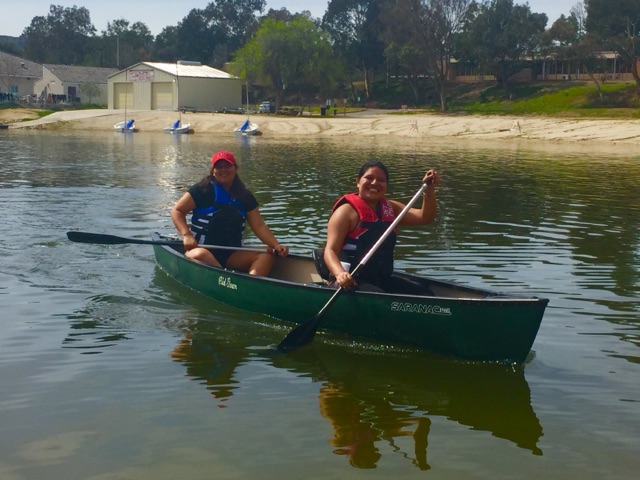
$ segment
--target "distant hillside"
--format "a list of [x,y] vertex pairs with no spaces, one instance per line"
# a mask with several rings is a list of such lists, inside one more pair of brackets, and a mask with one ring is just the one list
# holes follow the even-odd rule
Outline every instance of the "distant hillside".
[[16,55],[21,55],[24,49],[25,41],[23,36],[17,37],[2,35],[0,35],[0,51]]

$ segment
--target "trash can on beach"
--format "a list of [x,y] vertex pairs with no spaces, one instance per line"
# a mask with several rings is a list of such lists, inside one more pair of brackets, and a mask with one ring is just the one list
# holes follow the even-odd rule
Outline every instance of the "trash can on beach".
[[325,107],[320,107],[320,110],[321,116],[326,116],[327,112],[327,108]]

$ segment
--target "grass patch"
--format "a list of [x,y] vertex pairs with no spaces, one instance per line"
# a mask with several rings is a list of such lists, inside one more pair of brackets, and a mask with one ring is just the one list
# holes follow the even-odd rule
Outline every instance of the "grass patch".
[[484,91],[473,100],[467,97],[467,101],[453,100],[450,106],[450,111],[463,111],[468,113],[485,114],[503,114],[565,116],[606,118],[640,118],[640,97],[636,92],[635,84],[606,84],[601,86],[602,92],[602,100],[594,84],[576,84],[565,86],[567,83],[553,84],[542,83],[523,86],[517,86],[507,91],[493,87]]
[[32,110],[39,116],[37,117],[42,118],[54,113],[54,111],[52,110]]
[[566,115],[602,117],[615,117],[636,118],[640,117],[639,107],[640,101],[633,84],[608,84],[602,85],[602,99],[593,85],[584,84],[555,89],[544,84],[533,84],[526,87],[513,89],[508,92],[495,88],[484,90],[476,99],[465,102],[452,101],[451,111],[464,111],[470,113],[498,114],[541,115]]
[[[593,82],[575,82],[560,81],[556,82],[540,82],[512,83],[507,89],[496,86],[494,82],[483,82],[459,84],[453,82],[447,86],[448,112],[453,113],[504,115],[533,115],[605,118],[640,118],[640,96],[637,91],[635,83],[611,83],[602,85],[602,100]],[[421,88],[421,101],[416,104],[406,99],[415,97],[409,87],[396,84],[385,86],[379,82],[374,89],[376,98],[384,108],[399,108],[403,104],[409,104],[411,108],[440,112],[439,95],[426,83]]]

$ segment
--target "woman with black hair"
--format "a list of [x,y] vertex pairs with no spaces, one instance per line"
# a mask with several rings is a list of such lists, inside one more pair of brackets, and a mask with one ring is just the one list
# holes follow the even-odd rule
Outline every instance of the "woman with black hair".
[[[335,203],[327,227],[327,239],[324,251],[324,261],[334,279],[334,285],[347,289],[359,285],[362,290],[393,291],[401,288],[406,291],[408,287],[395,285],[392,277],[393,269],[393,254],[397,236],[395,231],[391,233],[367,263],[359,271],[356,279],[349,273],[354,269],[403,209],[406,204],[385,198],[389,177],[387,168],[382,162],[368,162],[362,166],[356,178],[357,192],[345,195]],[[429,224],[435,219],[437,211],[435,195],[436,189],[440,182],[438,175],[434,170],[428,170],[421,181],[429,186],[424,190],[421,208],[410,208],[398,224],[408,226]]]
[[[210,174],[194,185],[177,201],[171,212],[172,221],[183,238],[183,244],[187,257],[212,265],[247,272],[253,275],[268,276],[276,258],[270,253],[222,249],[206,249],[198,245],[212,245],[240,247],[242,243],[245,223],[247,223],[257,237],[280,256],[287,256],[289,247],[281,246],[260,215],[257,201],[253,195],[245,186],[237,174],[238,164],[230,151],[219,151],[212,156]],[[188,213],[192,214],[191,223],[187,224]]]

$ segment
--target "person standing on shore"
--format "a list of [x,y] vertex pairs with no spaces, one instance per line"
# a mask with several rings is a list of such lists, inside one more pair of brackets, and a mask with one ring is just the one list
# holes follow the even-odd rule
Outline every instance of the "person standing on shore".
[[[183,238],[184,249],[188,258],[216,266],[248,272],[253,275],[267,276],[275,262],[275,257],[271,253],[221,249],[209,250],[198,245],[215,245],[237,247],[242,245],[245,224],[246,222],[257,237],[280,256],[286,256],[289,248],[280,244],[264,221],[258,209],[258,203],[253,195],[245,186],[237,174],[237,161],[230,151],[220,151],[212,155],[210,174],[194,185],[177,201],[171,212],[172,221]],[[188,213],[192,214],[190,226],[187,222]]]

